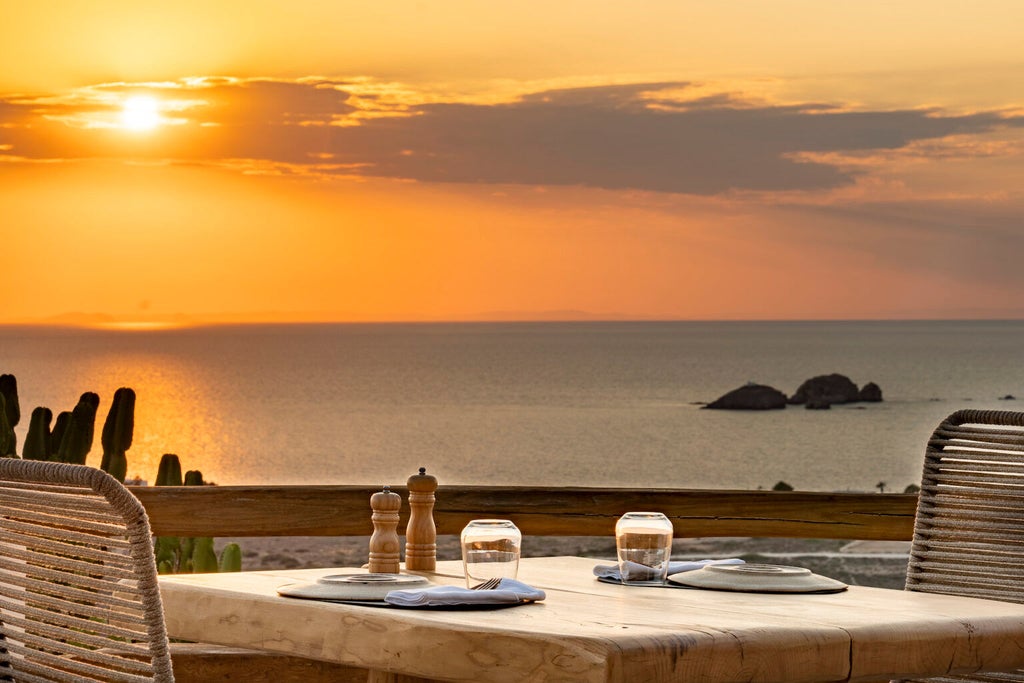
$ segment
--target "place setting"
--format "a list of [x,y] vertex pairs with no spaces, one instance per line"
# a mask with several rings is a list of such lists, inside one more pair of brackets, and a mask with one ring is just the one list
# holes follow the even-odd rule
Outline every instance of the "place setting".
[[516,579],[521,551],[521,533],[510,520],[472,520],[462,531],[461,542],[466,586],[436,585],[423,576],[393,572],[359,572],[329,575],[312,582],[289,584],[278,589],[278,594],[284,597],[315,600],[371,607],[401,609],[464,610],[490,610],[514,607],[542,601],[546,598],[545,592]]
[[712,590],[757,593],[799,594],[832,593],[844,591],[849,587],[841,581],[817,574],[803,567],[746,562],[738,558],[671,561],[673,529],[671,522],[664,514],[655,512],[630,512],[623,515],[616,524],[616,543],[618,563],[614,565],[596,565],[592,571],[599,582],[630,586]]

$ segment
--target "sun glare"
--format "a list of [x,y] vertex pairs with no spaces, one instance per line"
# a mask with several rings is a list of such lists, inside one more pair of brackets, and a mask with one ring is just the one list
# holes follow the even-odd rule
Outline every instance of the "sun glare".
[[159,103],[155,98],[148,96],[133,96],[123,102],[121,116],[121,123],[124,128],[135,131],[146,131],[151,130],[160,124],[161,120]]

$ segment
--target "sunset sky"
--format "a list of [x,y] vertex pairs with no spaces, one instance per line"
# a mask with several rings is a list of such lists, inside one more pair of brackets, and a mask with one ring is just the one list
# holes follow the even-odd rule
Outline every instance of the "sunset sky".
[[612,318],[671,319],[1024,318],[1024,4],[1015,0],[822,2],[818,0],[451,2],[0,0],[0,250],[6,278],[0,322],[185,322]]

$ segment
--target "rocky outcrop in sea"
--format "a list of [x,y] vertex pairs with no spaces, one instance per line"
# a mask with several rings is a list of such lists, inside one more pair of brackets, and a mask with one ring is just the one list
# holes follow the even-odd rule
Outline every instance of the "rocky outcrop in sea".
[[730,392],[703,407],[710,409],[750,410],[785,409],[787,398],[784,393],[770,386],[753,383],[749,383]]
[[816,406],[857,402],[859,398],[859,391],[857,385],[844,375],[833,373],[834,374],[817,376],[804,381],[788,400],[789,404],[798,405],[811,404]]
[[823,410],[829,409],[834,404],[841,404],[863,402],[879,402],[883,400],[881,388],[875,382],[869,382],[859,389],[855,383],[843,374],[834,373],[810,378],[802,383],[793,395],[787,398],[785,394],[774,387],[749,382],[745,385],[729,392],[703,407],[710,409],[745,410],[764,410],[785,408],[787,404],[804,405],[806,409]]

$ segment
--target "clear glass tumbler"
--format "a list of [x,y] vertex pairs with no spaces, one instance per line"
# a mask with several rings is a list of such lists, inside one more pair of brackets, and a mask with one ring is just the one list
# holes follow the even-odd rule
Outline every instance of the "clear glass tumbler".
[[654,585],[666,583],[672,546],[673,530],[671,522],[664,514],[655,512],[628,512],[619,519],[616,525],[616,542],[621,581],[625,584],[634,585]]
[[513,578],[517,576],[522,536],[520,531],[510,520],[490,519],[471,520],[461,533],[461,547],[467,588],[491,578]]

